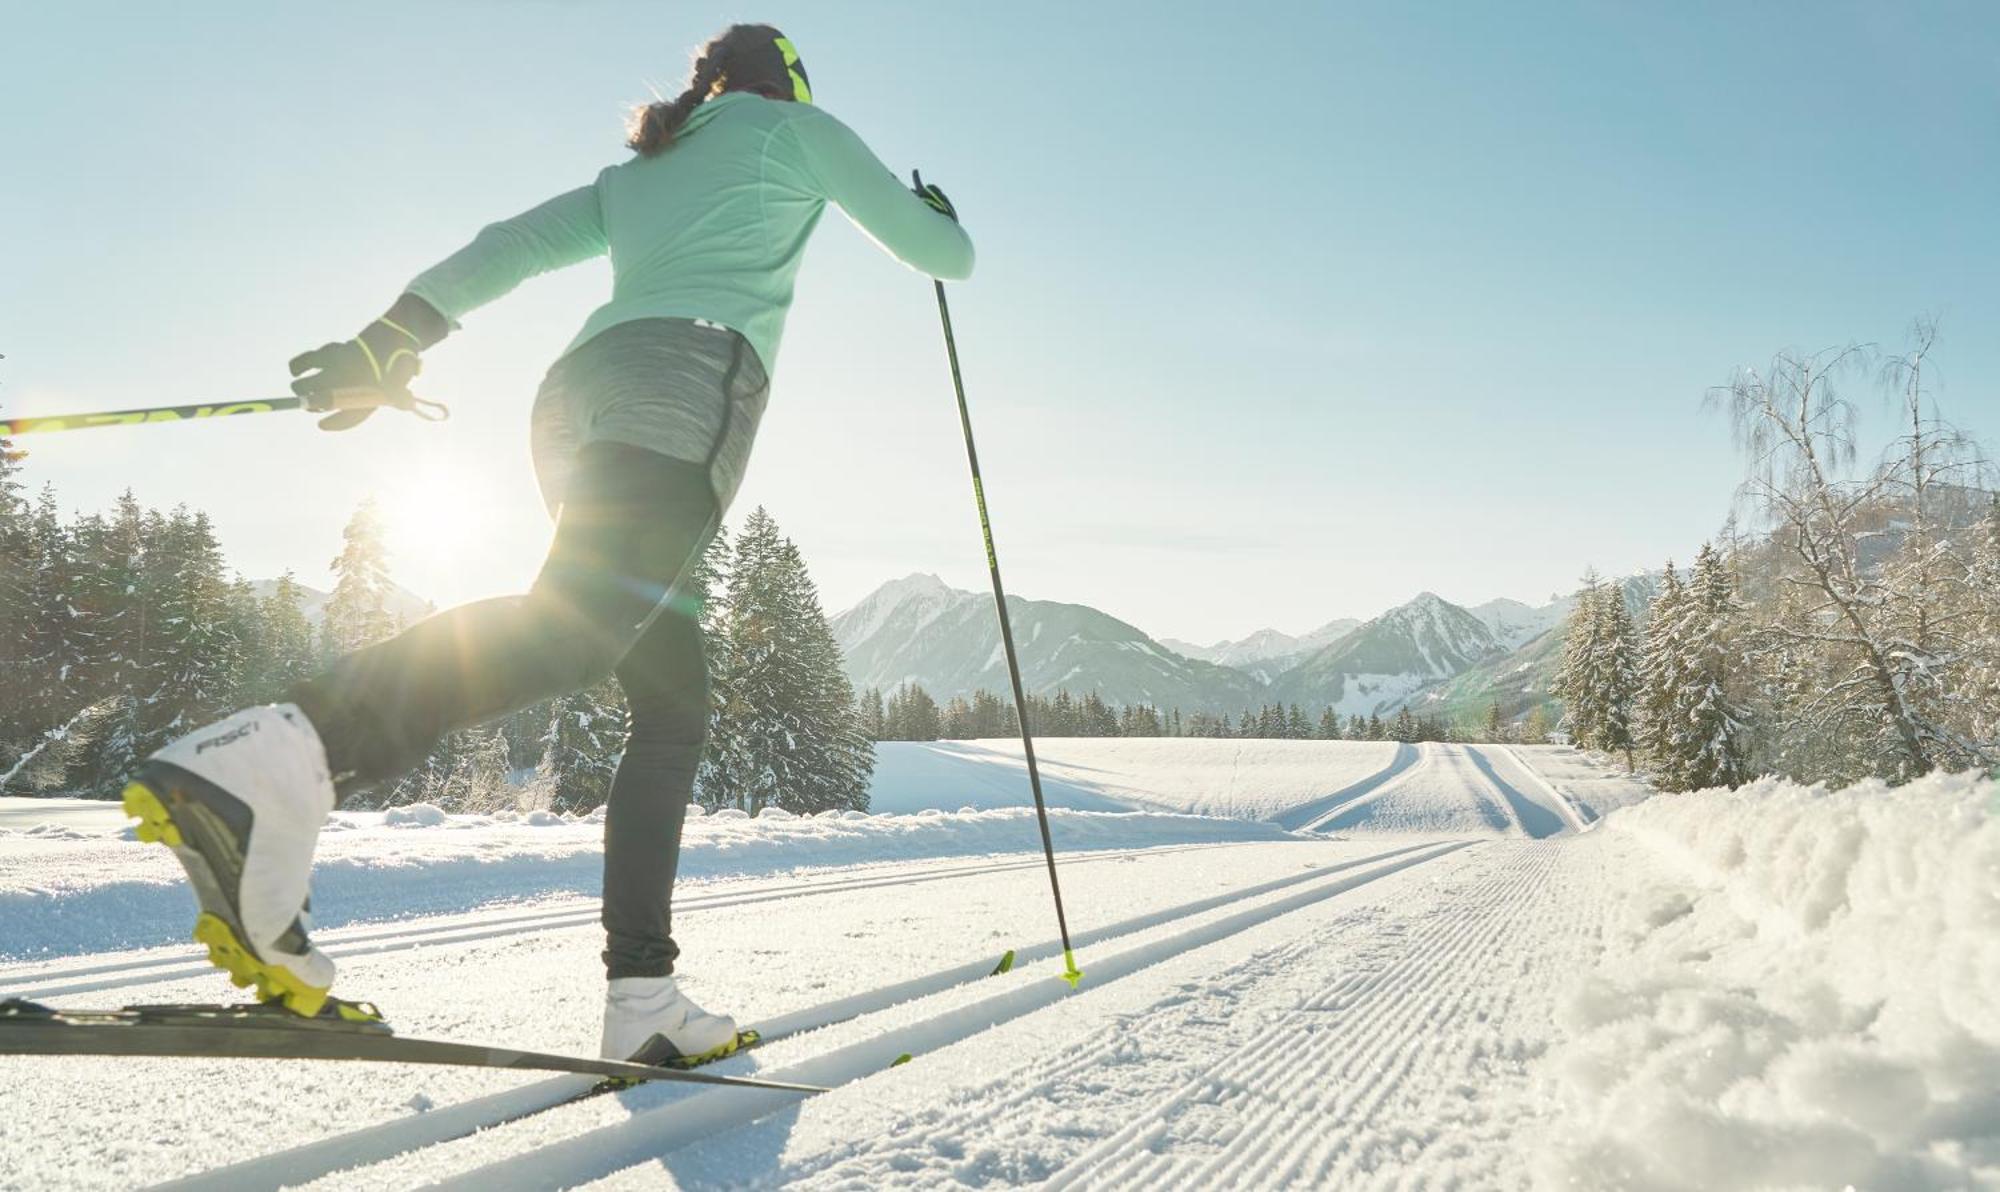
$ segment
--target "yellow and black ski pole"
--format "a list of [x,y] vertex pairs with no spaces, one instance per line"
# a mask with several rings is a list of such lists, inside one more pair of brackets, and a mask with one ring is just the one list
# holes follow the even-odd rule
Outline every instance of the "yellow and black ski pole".
[[1060,888],[1046,804],[1040,782],[1027,705],[985,496],[944,286],[941,281],[934,284],[967,453],[1006,660],[1008,664],[1028,772],[1052,890],[1066,969],[1063,976],[1074,989],[1083,975],[1077,967],[1070,940]]
[[104,412],[0,419],[0,436],[10,437],[18,435],[111,426],[176,422],[217,417],[296,410],[306,407],[306,399],[294,395],[276,398],[220,403],[199,403]]

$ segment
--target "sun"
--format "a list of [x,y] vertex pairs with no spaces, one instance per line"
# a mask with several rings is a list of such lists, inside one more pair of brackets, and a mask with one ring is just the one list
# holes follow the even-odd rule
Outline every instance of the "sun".
[[413,582],[424,576],[439,579],[461,574],[464,569],[492,556],[501,529],[493,515],[493,503],[480,480],[446,459],[425,462],[401,481],[385,490],[378,500],[393,572],[410,575]]

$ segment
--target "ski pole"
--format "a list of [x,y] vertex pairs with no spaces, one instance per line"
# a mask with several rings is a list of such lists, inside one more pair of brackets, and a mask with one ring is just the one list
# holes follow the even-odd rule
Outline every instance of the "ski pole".
[[219,417],[301,410],[324,413],[350,408],[390,407],[404,409],[428,421],[442,421],[450,416],[444,404],[419,398],[404,391],[358,401],[345,400],[339,395],[318,399],[290,396],[223,403],[197,403],[94,413],[0,419],[0,437],[111,426],[168,423]]
[[[1044,794],[1040,782],[1027,705],[980,470],[944,285],[941,281],[933,281],[957,401],[1006,660],[1009,669],[1026,762],[1052,890],[1066,969],[1063,977],[1074,989],[1084,974],[1077,968],[1067,927]],[[920,175],[913,174],[920,189],[922,185]]]
[[297,396],[224,403],[200,403],[93,413],[0,419],[0,436],[8,436],[109,426],[172,422],[194,419],[296,410],[305,407],[305,399]]

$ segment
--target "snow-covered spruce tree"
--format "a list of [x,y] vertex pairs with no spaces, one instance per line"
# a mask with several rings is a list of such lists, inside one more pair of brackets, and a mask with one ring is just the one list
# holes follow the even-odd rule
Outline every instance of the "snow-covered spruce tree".
[[1605,716],[1601,728],[1600,749],[1625,755],[1628,770],[1633,768],[1633,708],[1638,688],[1638,643],[1636,627],[1622,585],[1612,585],[1605,588],[1600,597],[1604,627],[1600,635],[1604,656],[1600,672]]
[[1593,571],[1587,575],[1570,618],[1561,666],[1552,686],[1552,693],[1563,703],[1566,725],[1574,742],[1582,747],[1626,754],[1630,765],[1632,744],[1632,706],[1638,690],[1638,650],[1636,634],[1622,585],[1603,585]]
[[868,734],[871,740],[880,741],[884,739],[886,721],[883,694],[879,688],[868,688],[859,695],[858,701],[864,732]]
[[1563,726],[1574,743],[1594,748],[1607,715],[1598,669],[1604,648],[1601,638],[1603,624],[1598,612],[1602,583],[1594,569],[1587,570],[1566,621],[1562,657],[1551,685],[1551,695],[1562,704]]
[[327,655],[337,657],[393,636],[398,627],[390,606],[393,585],[388,572],[388,556],[381,522],[373,496],[363,500],[344,528],[342,553],[331,563],[336,578],[334,588],[325,608],[321,636]]
[[1638,750],[1650,760],[1656,786],[1669,791],[1691,790],[1686,781],[1690,758],[1689,727],[1681,717],[1682,691],[1690,683],[1688,649],[1682,635],[1690,628],[1689,600],[1672,561],[1667,562],[1660,587],[1650,604],[1641,652],[1634,730]]
[[1335,740],[1343,738],[1342,723],[1335,709],[1329,706],[1323,709],[1318,725],[1317,738],[1324,740]]
[[1000,738],[1020,735],[1018,721],[1010,701],[1005,701],[990,691],[979,689],[972,694],[973,736],[981,738]]
[[540,739],[541,750],[532,788],[537,801],[554,810],[569,812],[590,811],[606,802],[625,736],[626,706],[614,684],[605,684],[549,701],[547,721]]
[[865,809],[873,758],[834,639],[796,544],[783,537],[766,511],[760,508],[750,514],[737,538],[728,583],[729,681],[717,770],[718,800],[754,812],[768,805],[803,814],[832,809]]
[[26,517],[27,511],[20,478],[22,454],[14,449],[10,440],[0,437],[0,769],[8,766],[27,748],[25,719],[29,703],[22,668],[28,649],[29,620],[26,614],[26,592],[29,574]]
[[59,516],[52,486],[45,486],[27,511],[16,539],[25,571],[20,603],[21,633],[11,686],[19,693],[11,733],[20,749],[32,749],[46,733],[59,728],[87,702],[77,697],[75,688],[85,669],[91,626],[75,598],[80,569],[73,537]]
[[1753,775],[1750,769],[1752,721],[1748,706],[1742,637],[1743,605],[1736,593],[1736,580],[1726,559],[1713,544],[1703,544],[1688,584],[1683,638],[1687,670],[1675,714],[1685,727],[1686,741],[1682,776],[1691,789],[1741,785]]
[[156,595],[157,619],[149,644],[157,690],[141,698],[145,711],[140,749],[144,753],[227,712],[236,693],[244,659],[219,543],[207,514],[178,507],[166,519],[162,537],[148,546],[146,562]]
[[259,603],[264,626],[265,653],[256,678],[262,693],[257,699],[276,700],[288,687],[312,675],[319,657],[313,628],[303,612],[303,592],[289,568],[276,581],[271,592]]
[[109,518],[87,519],[79,537],[88,581],[83,596],[95,622],[95,647],[89,683],[92,692],[119,697],[119,703],[95,737],[77,776],[80,787],[103,795],[115,792],[138,764],[148,704],[159,698],[152,647],[158,623],[155,594],[146,565],[147,546],[159,515],[146,513],[129,489],[119,496]]

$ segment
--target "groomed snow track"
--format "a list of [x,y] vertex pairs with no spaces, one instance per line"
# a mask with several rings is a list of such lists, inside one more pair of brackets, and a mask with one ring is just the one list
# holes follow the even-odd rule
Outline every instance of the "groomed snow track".
[[[600,912],[595,899],[519,912],[477,911],[441,917],[428,917],[416,924],[381,924],[315,933],[315,939],[338,961],[390,952],[532,934],[596,923]],[[159,982],[212,975],[214,968],[177,950],[172,954],[112,962],[93,962],[82,956],[75,962],[32,962],[0,967],[0,992],[34,1001],[155,984]],[[757,884],[754,889],[735,891],[727,889],[675,897],[674,914],[679,915],[812,895],[916,884],[1042,868],[1045,862],[1038,857],[1024,860],[995,860],[937,866],[917,873],[893,872],[778,884]],[[1062,858],[1063,867],[1232,846],[1225,844],[1190,844],[1084,852]]]
[[[921,1055],[1013,1022],[1074,995],[1057,975],[1058,946],[1052,941],[1018,950],[1015,972],[992,980],[992,992],[977,996],[994,963],[992,957],[848,996],[758,1024],[769,1036],[796,1035],[843,1023],[843,1041],[768,1069],[757,1068],[755,1055],[717,1065],[713,1070],[825,1085],[836,1089],[884,1071],[905,1054]],[[1086,973],[1082,992],[1096,991],[1161,963],[1473,845],[1477,840],[1431,840],[1372,850],[1369,854],[1138,915],[1074,937]],[[803,1098],[730,1088],[687,1095],[654,1087],[645,1106],[618,1123],[590,1127],[470,1170],[459,1170],[436,1186],[470,1188],[576,1186],[786,1112]],[[325,1177],[362,1182],[368,1168],[483,1130],[506,1131],[510,1124],[564,1112],[560,1106],[588,1087],[589,1081],[559,1077],[191,1176],[172,1188],[285,1188]],[[960,997],[934,1012],[924,1013],[920,1000],[957,992]],[[871,1015],[886,1019],[882,1031],[869,1033]]]

